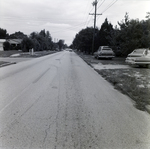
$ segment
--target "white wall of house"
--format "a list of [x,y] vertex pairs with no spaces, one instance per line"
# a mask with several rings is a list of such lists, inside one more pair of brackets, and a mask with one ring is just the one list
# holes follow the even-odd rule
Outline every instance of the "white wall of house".
[[0,51],[4,51],[3,44],[6,40],[7,39],[0,39]]

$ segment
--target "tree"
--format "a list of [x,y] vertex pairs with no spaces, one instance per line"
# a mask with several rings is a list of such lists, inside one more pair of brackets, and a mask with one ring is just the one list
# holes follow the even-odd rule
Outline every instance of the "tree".
[[4,51],[6,51],[10,50],[10,43],[7,41],[3,43]]
[[39,35],[44,36],[42,37],[46,37],[45,29],[44,29],[40,31]]
[[18,31],[19,32],[16,32],[12,34],[9,35],[9,39],[22,39],[28,36],[26,35],[22,32]]
[[149,19],[150,19],[150,12],[147,12],[147,14],[146,18]]
[[46,47],[47,45],[47,50],[48,50],[52,49],[53,45],[52,38],[49,31],[46,31],[45,39]]
[[[84,29],[83,29],[77,34],[76,35],[75,39],[73,41],[73,46],[74,48],[83,52],[88,53],[90,54],[92,51],[92,46],[93,34],[94,28],[92,27],[88,27]],[[95,33],[99,32],[98,31],[98,29],[96,29]]]
[[34,45],[32,39],[31,39],[27,37],[25,37],[22,41],[21,45],[23,53],[24,52],[30,52],[28,51],[34,47]]
[[96,40],[96,48],[97,50],[99,46],[112,46],[113,45],[112,40],[113,36],[112,38],[113,27],[112,24],[108,22],[107,18],[106,18],[103,24],[102,24],[100,29],[97,35]]
[[0,28],[0,39],[6,39],[8,37],[7,30]]
[[52,39],[50,35],[49,31],[46,31],[45,33],[45,29],[43,30],[41,30],[40,33],[36,32],[32,32],[30,35],[30,39],[32,39],[34,46],[34,50],[39,51],[48,50],[52,49],[53,46],[51,45],[53,44]]
[[[118,23],[119,27],[115,26],[115,28],[108,22],[107,18],[106,18],[99,31],[98,30],[96,31],[95,50],[97,50],[99,46],[107,45],[112,47],[113,50],[117,56],[126,56],[134,50],[134,49],[139,48],[150,48],[150,12],[148,12],[146,18],[148,19],[146,20],[139,21],[138,19],[129,19],[129,17],[128,13],[125,14],[124,19],[119,22]],[[87,29],[83,29],[78,33],[76,35],[71,46],[78,50],[83,51],[81,52],[86,52],[90,53],[92,45],[93,29],[91,28],[85,28]]]
[[142,34],[143,34],[141,39],[141,43],[143,47],[148,48],[150,48],[150,16],[150,12],[147,13],[149,16],[146,16],[147,20],[145,21],[141,21],[142,29]]
[[58,42],[59,50],[63,50],[62,49],[64,45],[64,40],[59,40]]
[[[114,38],[116,42],[116,45],[119,45],[120,49],[120,55],[122,56],[126,56],[134,50],[134,49],[139,48],[146,48],[150,47],[150,42],[149,44],[150,38],[150,24],[149,19],[145,21],[139,21],[137,18],[136,20],[132,19],[130,20],[128,15],[126,12],[125,17],[125,19],[118,23],[120,27],[119,29],[115,30]],[[117,50],[113,51],[118,54]]]

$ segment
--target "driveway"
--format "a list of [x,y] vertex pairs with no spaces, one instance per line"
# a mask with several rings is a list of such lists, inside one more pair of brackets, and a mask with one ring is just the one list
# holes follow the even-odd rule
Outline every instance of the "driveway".
[[18,58],[10,57],[0,57],[0,61],[7,62],[11,62],[9,63],[14,62],[12,63],[16,62],[16,63],[24,61],[32,60],[34,58],[26,58],[16,57]]
[[132,68],[130,66],[126,65],[115,65],[107,64],[109,65],[104,65],[101,63],[95,64],[91,63],[91,66],[95,69],[100,69],[98,70],[105,69],[125,69]]

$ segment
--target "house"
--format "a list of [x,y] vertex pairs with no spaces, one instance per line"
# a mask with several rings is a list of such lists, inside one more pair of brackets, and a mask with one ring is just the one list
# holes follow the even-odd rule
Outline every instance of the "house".
[[0,39],[0,51],[4,51],[3,47],[3,43],[7,40],[5,39]]
[[13,45],[16,46],[21,44],[22,40],[23,39],[7,39],[7,41],[11,44],[9,45]]
[[[4,51],[3,43],[6,42],[6,41],[10,43],[11,47],[16,47],[20,45],[22,41],[22,39],[0,39],[0,51]],[[11,48],[10,50],[12,50]]]

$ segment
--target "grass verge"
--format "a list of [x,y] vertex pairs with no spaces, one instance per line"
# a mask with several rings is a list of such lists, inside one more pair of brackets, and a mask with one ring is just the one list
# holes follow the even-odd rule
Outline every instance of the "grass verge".
[[[135,101],[135,107],[140,110],[145,111],[147,105],[150,105],[150,84],[149,79],[150,81],[150,76],[148,75],[142,74],[142,71],[141,74],[138,70],[134,69],[116,69],[110,70],[112,69],[108,69],[106,70],[96,70],[99,74],[112,84],[115,88],[115,89],[119,90],[123,93],[127,95],[133,100]],[[147,74],[149,74],[149,70],[147,70]]]
[[9,57],[14,54],[19,53],[23,53],[23,52],[15,50],[10,50],[12,51],[0,51],[0,57]]

